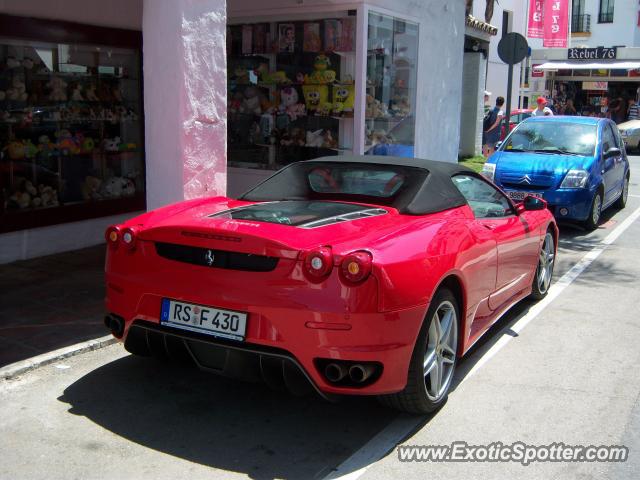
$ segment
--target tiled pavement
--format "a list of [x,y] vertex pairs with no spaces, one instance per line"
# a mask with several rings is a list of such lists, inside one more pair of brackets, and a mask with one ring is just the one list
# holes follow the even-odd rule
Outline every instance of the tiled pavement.
[[91,339],[103,336],[108,333],[103,323],[104,309],[103,305],[104,291],[104,245],[0,266],[0,367],[53,350]]

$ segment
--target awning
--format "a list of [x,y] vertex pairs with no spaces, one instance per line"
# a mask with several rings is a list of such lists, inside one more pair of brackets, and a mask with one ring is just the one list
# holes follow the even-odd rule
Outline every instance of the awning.
[[534,70],[558,70],[562,69],[587,70],[616,69],[624,69],[631,70],[640,68],[640,61],[601,62],[594,63],[574,62],[567,62],[553,61],[534,66]]

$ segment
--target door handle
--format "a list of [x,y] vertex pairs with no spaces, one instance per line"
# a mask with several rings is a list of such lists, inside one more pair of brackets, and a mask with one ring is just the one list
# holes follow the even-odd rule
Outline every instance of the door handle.
[[483,223],[483,225],[486,229],[490,230],[494,230],[496,227],[496,225],[492,224]]

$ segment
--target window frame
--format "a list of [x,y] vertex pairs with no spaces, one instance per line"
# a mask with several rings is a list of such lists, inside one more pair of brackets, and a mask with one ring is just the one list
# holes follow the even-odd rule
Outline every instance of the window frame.
[[614,10],[615,0],[600,0],[599,2],[598,19],[598,23],[614,23]]
[[[517,216],[517,209],[513,201],[499,188],[480,175],[477,175],[467,172],[457,173],[451,176],[452,181],[460,193],[465,199],[466,204],[471,210],[476,220],[495,220],[511,218]],[[500,217],[478,217],[464,194],[458,187],[454,179],[457,177],[467,177],[471,179],[477,180],[485,184],[500,194],[505,199],[510,208],[510,213]]]

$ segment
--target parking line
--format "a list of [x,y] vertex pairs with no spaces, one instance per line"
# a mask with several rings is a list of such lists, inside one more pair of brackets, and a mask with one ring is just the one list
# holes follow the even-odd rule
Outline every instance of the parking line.
[[[424,417],[409,417],[401,415],[386,427],[341,464],[333,472],[326,476],[324,480],[355,480],[361,477],[371,465],[383,458],[400,442],[414,431],[424,421]],[[550,304],[553,300],[582,274],[604,251],[611,244],[640,217],[640,206],[604,238],[599,244],[589,251],[568,271],[556,282],[551,286],[546,297],[531,307],[526,314],[510,327],[510,332],[519,333]],[[458,387],[474,374],[512,340],[518,337],[505,334],[486,352],[482,356],[459,384]]]

